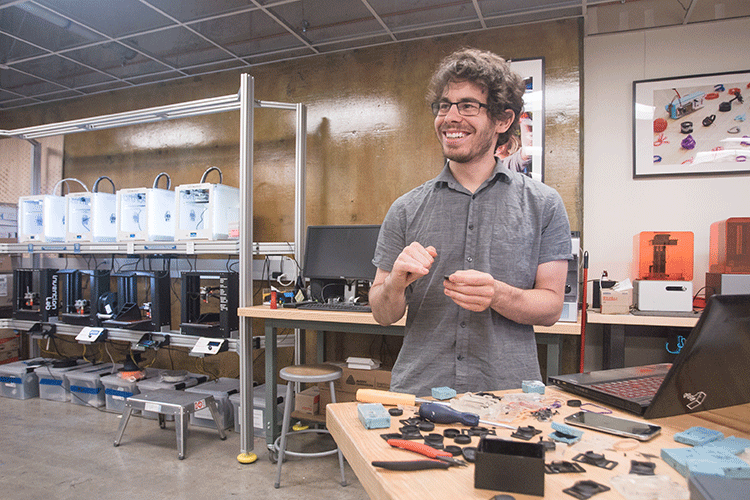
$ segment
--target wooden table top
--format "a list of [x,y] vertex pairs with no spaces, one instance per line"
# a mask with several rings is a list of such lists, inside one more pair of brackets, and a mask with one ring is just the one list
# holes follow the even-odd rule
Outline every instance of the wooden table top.
[[[307,321],[360,324],[378,325],[371,313],[339,311],[327,311],[290,308],[282,308],[272,309],[267,305],[257,305],[255,306],[238,308],[238,315],[254,318],[267,319],[279,319],[297,321]],[[550,327],[538,326],[533,327],[536,333],[542,333],[566,335],[580,335],[581,326],[579,317],[578,322],[559,322]],[[405,315],[391,326],[405,326],[406,319]]]
[[[371,462],[377,460],[419,460],[425,458],[415,453],[391,447],[379,435],[397,431],[402,424],[398,420],[413,416],[415,408],[406,406],[403,417],[391,417],[391,429],[365,429],[357,416],[357,403],[340,403],[327,405],[327,426],[372,500],[418,498],[475,499],[488,500],[500,492],[474,488],[474,465],[447,469],[403,472],[385,470],[371,466]],[[571,461],[576,455],[590,451],[604,454],[606,459],[619,463],[612,471],[585,464],[586,473],[545,474],[545,498],[573,498],[561,491],[581,480],[593,480],[613,489],[596,495],[596,500],[623,499],[610,482],[611,477],[629,474],[631,460],[650,461],[656,463],[655,474],[666,476],[687,489],[687,480],[660,458],[661,448],[682,448],[688,446],[674,441],[673,435],[694,426],[700,426],[721,431],[727,436],[750,438],[750,403],[728,408],[647,421],[662,426],[661,435],[647,442],[623,441],[620,437],[586,429],[581,441],[573,445],[557,443],[556,450],[546,453],[545,464],[557,460]],[[553,416],[552,421],[562,423],[563,418],[579,410],[566,405],[567,400],[580,398],[551,387],[546,387],[545,401],[560,401],[559,414]],[[538,441],[540,436],[547,437],[552,431],[549,421],[541,422],[529,415],[505,423],[515,426],[532,426],[544,432],[531,440]],[[510,439],[511,430],[498,427],[496,431],[498,438]],[[613,415],[633,420],[641,420],[633,415],[614,410]],[[511,493],[516,500],[537,499],[541,497]],[[433,432],[440,433],[447,427],[462,428],[458,424],[438,425]],[[473,436],[471,446],[477,446],[479,438]],[[629,451],[622,449],[637,443],[637,447]],[[452,444],[452,440],[446,439],[445,444]]]

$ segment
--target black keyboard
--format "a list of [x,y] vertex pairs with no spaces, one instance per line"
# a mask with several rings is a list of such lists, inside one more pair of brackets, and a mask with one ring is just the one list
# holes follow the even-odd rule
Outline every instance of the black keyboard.
[[371,312],[371,308],[369,305],[357,304],[345,302],[326,303],[312,302],[307,303],[303,303],[296,306],[299,309],[314,310],[333,311],[356,312]]

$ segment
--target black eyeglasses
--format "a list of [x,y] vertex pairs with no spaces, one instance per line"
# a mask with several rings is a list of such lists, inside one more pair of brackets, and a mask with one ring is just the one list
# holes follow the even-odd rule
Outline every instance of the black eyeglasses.
[[488,108],[487,104],[470,101],[455,102],[443,101],[431,102],[431,107],[432,111],[435,116],[443,116],[447,115],[451,107],[455,104],[459,114],[463,116],[474,116],[478,115],[482,107]]

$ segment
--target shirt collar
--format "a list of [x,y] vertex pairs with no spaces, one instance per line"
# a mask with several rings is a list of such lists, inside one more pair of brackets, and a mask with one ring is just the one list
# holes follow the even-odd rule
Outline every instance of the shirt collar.
[[[503,181],[507,184],[512,183],[512,178],[511,171],[506,167],[501,159],[496,156],[496,164],[490,177],[480,186],[480,190],[486,186],[497,180]],[[435,179],[435,185],[447,185],[449,188],[457,190],[464,189],[455,179],[449,167],[449,162],[446,158],[443,169]]]

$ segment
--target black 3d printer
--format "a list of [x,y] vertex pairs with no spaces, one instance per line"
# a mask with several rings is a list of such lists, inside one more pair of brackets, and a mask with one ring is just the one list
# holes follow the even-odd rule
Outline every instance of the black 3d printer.
[[[170,328],[171,324],[170,280],[169,271],[131,271],[112,274],[117,280],[117,295],[106,294],[99,298],[99,307],[105,311],[110,310],[114,311],[101,323],[105,327],[118,328],[152,332],[161,331],[163,327]],[[147,300],[141,305],[138,298],[138,289],[139,283],[143,284]],[[99,317],[106,318],[101,312]]]
[[[181,277],[181,300],[182,304],[180,329],[182,334],[216,338],[229,338],[232,332],[239,330],[239,319],[237,315],[237,310],[239,302],[239,274],[235,272],[182,272]],[[201,304],[213,305],[214,311],[201,311]]]

